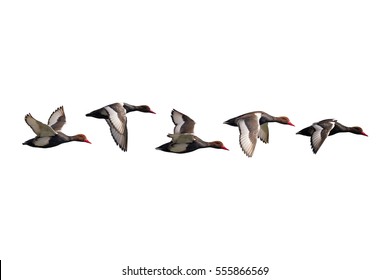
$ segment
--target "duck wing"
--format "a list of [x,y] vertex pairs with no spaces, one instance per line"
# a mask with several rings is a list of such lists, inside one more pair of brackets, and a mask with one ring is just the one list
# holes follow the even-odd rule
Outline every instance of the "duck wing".
[[315,129],[314,130],[311,136],[311,146],[314,153],[316,154],[328,136],[330,132],[334,127],[336,122],[335,120],[325,120],[317,123],[315,123],[311,126]]
[[171,113],[171,117],[174,124],[175,124],[174,133],[174,134],[193,133],[194,133],[194,129],[195,123],[191,118],[184,114],[174,109],[173,109]]
[[60,131],[65,123],[66,123],[66,119],[64,111],[63,106],[61,106],[54,111],[49,118],[48,123],[49,126],[53,128],[54,131]]
[[237,125],[238,125],[240,134],[239,139],[240,145],[244,153],[249,157],[253,155],[257,141],[258,136],[259,137],[263,137],[264,139],[264,135],[261,135],[260,130],[259,120],[257,116],[256,117],[252,117],[244,118],[238,120]]
[[52,127],[41,122],[32,117],[32,115],[31,114],[27,114],[25,117],[25,120],[26,122],[31,128],[38,137],[50,137],[56,135],[57,133]]
[[108,117],[109,118],[105,119],[110,128],[110,131],[113,138],[116,143],[123,151],[127,151],[127,143],[128,137],[126,112],[123,106],[115,106],[114,110],[111,106],[106,106],[105,108],[108,114]]

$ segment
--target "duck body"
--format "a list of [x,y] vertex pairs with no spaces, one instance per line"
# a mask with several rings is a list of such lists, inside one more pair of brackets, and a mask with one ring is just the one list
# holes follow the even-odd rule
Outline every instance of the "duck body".
[[262,111],[255,111],[246,113],[230,119],[224,122],[224,124],[237,127],[239,128],[239,134],[240,132],[239,140],[241,148],[245,155],[252,157],[257,142],[257,138],[260,138],[261,141],[265,143],[269,143],[269,132],[268,123],[273,122],[277,122],[282,124],[286,124],[294,126],[287,117],[275,117],[269,114]]
[[230,119],[224,122],[226,124],[233,126],[238,126],[238,124],[240,120],[244,120],[249,121],[256,118],[260,126],[266,123],[273,122],[277,122],[292,125],[288,119],[287,117],[275,117],[265,112],[261,111],[254,111],[252,112],[246,113]]
[[227,148],[219,141],[207,142],[194,135],[186,134],[179,134],[181,135],[174,134],[167,135],[173,139],[171,141],[160,146],[155,149],[167,152],[179,153],[180,154],[185,153],[192,152],[198,149],[210,147],[215,148],[223,149],[227,150]]
[[110,129],[111,134],[115,142],[123,151],[127,151],[128,134],[127,125],[127,119],[126,114],[130,112],[137,111],[156,114],[150,108],[149,106],[145,105],[137,106],[126,103],[114,103],[103,107],[86,114],[86,116],[101,119],[105,119]]
[[56,135],[51,136],[41,137],[38,136],[34,138],[28,140],[23,143],[23,145],[27,145],[32,147],[41,148],[49,148],[57,146],[64,143],[74,141],[85,142],[90,143],[83,134],[73,136],[69,136],[59,131],[58,131]]
[[366,133],[364,133],[361,127],[348,127],[340,123],[334,119],[325,119],[318,122],[313,123],[312,125],[305,128],[296,133],[298,134],[310,137],[311,147],[314,154],[316,154],[328,136],[335,135],[333,134],[348,132],[359,135],[368,136]]
[[61,144],[74,141],[90,143],[84,134],[78,134],[73,136],[69,136],[62,132],[61,133],[62,126],[66,123],[66,119],[63,107],[62,106],[55,110],[49,118],[48,125],[34,119],[31,114],[27,114],[25,117],[26,122],[32,129],[37,136],[24,142],[23,145],[27,145],[32,147],[41,148],[49,148],[57,146]]
[[159,150],[174,153],[182,154],[192,152],[199,149],[208,147],[220,149],[228,150],[221,141],[216,141],[208,142],[203,140],[194,134],[194,130],[195,122],[191,118],[184,114],[174,109],[173,109],[171,113],[171,118],[175,125],[173,134],[166,135],[171,138],[171,141],[160,146],[155,149]]

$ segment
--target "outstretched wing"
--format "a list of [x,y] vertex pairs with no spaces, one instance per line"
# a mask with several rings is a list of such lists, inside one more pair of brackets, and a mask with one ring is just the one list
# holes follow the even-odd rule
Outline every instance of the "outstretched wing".
[[113,138],[116,143],[123,151],[127,151],[128,134],[127,127],[127,121],[126,112],[123,106],[117,106],[114,111],[114,109],[109,106],[106,106],[105,108],[108,114],[108,118],[106,120],[110,128],[110,131]]
[[173,109],[171,113],[171,117],[174,124],[175,124],[174,133],[174,134],[193,133],[194,133],[194,129],[195,123],[191,118],[184,114],[174,109]]
[[31,128],[38,137],[49,137],[53,136],[57,134],[57,132],[53,130],[53,128],[33,118],[31,114],[27,114],[25,117],[25,120],[26,122]]
[[237,124],[238,124],[240,135],[240,140],[239,138],[240,145],[244,153],[249,157],[253,155],[256,145],[259,134],[260,127],[258,118],[250,117],[246,118],[243,118],[239,120]]
[[58,131],[62,129],[63,125],[66,123],[66,119],[63,107],[62,105],[61,107],[57,108],[51,115],[48,121],[48,125],[53,128],[54,131]]
[[336,122],[335,120],[328,120],[326,121],[322,121],[318,123],[314,123],[313,125],[314,131],[311,136],[311,144],[313,152],[316,154],[328,136],[330,132],[334,127]]

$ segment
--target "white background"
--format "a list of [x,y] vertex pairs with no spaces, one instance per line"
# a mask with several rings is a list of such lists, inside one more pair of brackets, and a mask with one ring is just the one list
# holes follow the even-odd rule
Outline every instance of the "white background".
[[[76,1],[0,1],[0,81],[1,115],[0,257],[4,279],[173,279],[173,277],[132,277],[120,275],[126,266],[202,268],[213,271],[218,266],[269,266],[271,272],[263,279],[389,279],[389,218],[390,214],[388,168],[388,104],[390,64],[389,8],[388,1]],[[287,115],[296,127],[270,123],[270,144],[258,142],[253,158],[246,158],[238,145],[238,129],[222,124],[225,120],[253,110],[261,110],[276,116]],[[35,135],[23,120],[27,113],[44,122],[61,104],[65,108],[67,123],[63,130],[67,134],[85,133],[93,145],[75,142],[48,149],[37,149],[20,145]],[[204,141],[221,140],[231,151],[205,149],[183,155],[165,153],[154,149],[169,140],[165,135],[174,129],[169,115],[173,107],[196,120],[196,132]],[[157,114],[128,113],[129,148],[126,154],[115,145],[105,121],[86,117],[86,113],[114,102],[149,105]],[[362,127],[369,137],[347,134],[329,136],[316,156],[311,152],[309,138],[294,134],[299,130],[324,118],[335,118],[345,125]],[[184,279],[216,279],[211,274],[201,277],[180,277]],[[240,276],[228,279],[260,279]]]

